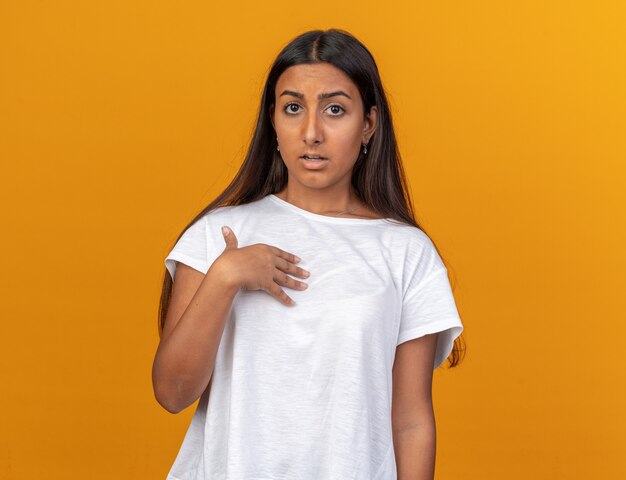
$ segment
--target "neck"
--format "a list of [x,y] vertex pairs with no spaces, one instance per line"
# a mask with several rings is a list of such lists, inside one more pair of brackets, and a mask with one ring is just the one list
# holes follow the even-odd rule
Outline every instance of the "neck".
[[277,197],[301,208],[320,215],[325,215],[345,213],[358,208],[362,205],[352,188],[333,191],[326,191],[311,189],[304,190],[291,188],[289,184],[280,192],[275,194]]

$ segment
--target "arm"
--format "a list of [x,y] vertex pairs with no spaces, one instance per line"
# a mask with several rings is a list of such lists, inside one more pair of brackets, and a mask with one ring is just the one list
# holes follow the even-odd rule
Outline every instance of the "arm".
[[397,346],[393,372],[392,421],[394,447],[399,480],[430,480],[434,478],[436,443],[436,430],[432,398],[432,381],[435,349],[437,342],[437,333],[433,333],[403,343]]
[[211,266],[206,275],[182,263],[178,264],[170,302],[160,342],[153,362],[152,375],[153,387],[156,399],[170,413],[178,413],[198,399],[209,383],[213,371],[217,352],[232,303],[239,287],[227,281],[218,258]]
[[240,289],[249,290],[264,290],[286,305],[294,305],[282,287],[304,290],[309,285],[291,278],[288,273],[306,279],[310,273],[294,264],[301,260],[293,254],[273,246],[261,243],[239,248],[237,238],[229,227],[222,231],[226,244],[225,250],[210,266],[205,275],[179,262],[162,334],[153,365],[152,375],[154,392],[157,400],[165,409],[173,413],[178,413],[199,398],[206,389],[212,378],[216,356],[234,298]]

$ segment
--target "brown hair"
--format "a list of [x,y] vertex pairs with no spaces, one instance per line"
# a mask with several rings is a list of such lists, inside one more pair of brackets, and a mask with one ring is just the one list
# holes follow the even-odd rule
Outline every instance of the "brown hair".
[[[366,47],[350,33],[339,29],[309,31],[297,36],[282,49],[270,69],[263,91],[255,129],[246,157],[235,177],[222,193],[191,220],[178,238],[195,222],[215,208],[222,206],[246,204],[260,199],[269,194],[280,192],[286,185],[288,178],[287,169],[276,149],[277,144],[276,135],[270,119],[270,107],[275,103],[275,88],[280,75],[289,67],[300,64],[329,63],[343,71],[357,86],[363,102],[364,112],[369,112],[372,106],[377,106],[378,121],[377,128],[369,143],[367,157],[361,151],[353,169],[351,182],[360,201],[386,218],[391,218],[419,228],[426,233],[416,220],[394,132],[391,114],[375,60]],[[158,316],[159,320],[158,331],[162,334],[171,295],[173,281],[165,268]],[[456,367],[466,349],[462,335],[455,340],[453,349],[448,359],[450,367]]]

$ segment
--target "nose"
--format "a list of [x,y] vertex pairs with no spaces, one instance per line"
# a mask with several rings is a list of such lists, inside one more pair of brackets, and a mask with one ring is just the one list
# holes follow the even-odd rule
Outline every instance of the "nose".
[[303,139],[306,145],[313,145],[321,143],[324,139],[322,126],[318,114],[315,109],[311,109],[309,113],[305,116],[303,128]]

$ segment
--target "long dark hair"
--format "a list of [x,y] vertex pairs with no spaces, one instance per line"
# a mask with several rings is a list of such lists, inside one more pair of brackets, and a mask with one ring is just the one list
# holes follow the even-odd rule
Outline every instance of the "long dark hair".
[[[302,64],[329,63],[343,71],[358,87],[366,114],[374,104],[377,108],[377,128],[369,142],[367,156],[361,152],[353,168],[351,183],[359,200],[385,218],[391,218],[425,230],[417,223],[394,132],[391,114],[375,60],[367,48],[351,34],[340,29],[307,31],[295,38],[282,49],[271,67],[263,91],[255,129],[244,161],[235,177],[222,193],[197,215],[179,235],[179,239],[188,228],[210,211],[221,206],[246,204],[260,199],[270,194],[280,192],[286,185],[288,178],[287,169],[277,149],[276,133],[271,123],[270,108],[275,102],[275,90],[278,79],[287,68]],[[162,333],[172,290],[172,279],[165,268],[159,311],[159,337]],[[462,335],[455,340],[453,350],[448,359],[450,368],[456,366],[465,350]]]

